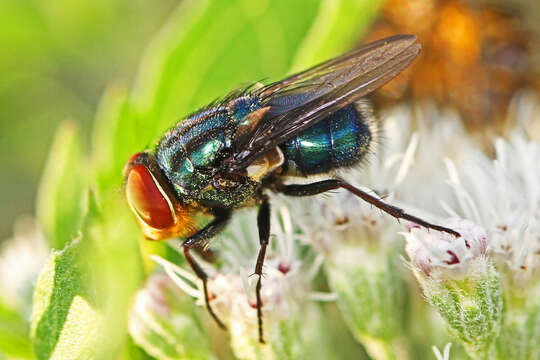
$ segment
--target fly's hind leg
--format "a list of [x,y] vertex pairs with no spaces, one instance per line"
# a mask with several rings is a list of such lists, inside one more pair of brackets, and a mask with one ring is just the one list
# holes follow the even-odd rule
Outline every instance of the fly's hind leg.
[[225,210],[216,210],[214,219],[202,229],[184,241],[182,245],[184,256],[198,278],[202,281],[205,304],[209,313],[219,326],[224,329],[226,328],[222,321],[217,316],[210,305],[209,300],[209,296],[207,284],[208,276],[198,263],[195,260],[190,253],[190,250],[194,247],[212,238],[224,228],[231,216],[231,211]]
[[409,214],[399,208],[392,205],[388,204],[381,200],[340,179],[330,179],[309,184],[299,185],[281,185],[277,187],[277,191],[281,192],[286,195],[293,196],[309,196],[340,188],[345,189],[356,196],[398,219],[408,220],[426,228],[448,233],[457,237],[461,235],[453,230],[442,226],[430,223],[422,219]]

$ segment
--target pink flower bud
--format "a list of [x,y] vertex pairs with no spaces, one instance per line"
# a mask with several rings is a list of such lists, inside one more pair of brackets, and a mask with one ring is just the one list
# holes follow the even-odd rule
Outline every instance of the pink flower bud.
[[[453,278],[460,278],[471,270],[470,263],[477,259],[482,258],[487,254],[488,245],[486,231],[481,227],[468,220],[457,219],[453,218],[445,221],[443,225],[455,230],[462,235],[459,237],[455,237],[449,234],[425,229],[420,227],[412,226],[409,228],[409,232],[404,234],[406,238],[407,242],[406,250],[411,260],[413,266],[428,276],[435,277],[446,274]],[[437,271],[435,274],[435,269],[443,271]]]

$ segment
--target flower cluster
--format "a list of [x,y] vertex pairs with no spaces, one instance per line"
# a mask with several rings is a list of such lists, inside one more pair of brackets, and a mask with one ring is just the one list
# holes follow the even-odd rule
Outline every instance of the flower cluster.
[[[310,341],[317,341],[314,336],[298,336],[299,333],[312,332],[312,329],[303,329],[301,320],[316,310],[311,300],[325,301],[334,299],[333,294],[311,291],[312,280],[317,274],[322,261],[314,255],[311,262],[300,260],[298,236],[292,222],[291,215],[287,207],[282,206],[272,211],[273,234],[263,270],[262,303],[265,346],[259,345],[255,290],[257,276],[251,276],[255,267],[259,245],[254,213],[234,219],[228,232],[221,237],[216,245],[224,261],[219,267],[204,262],[204,269],[210,274],[209,287],[211,294],[211,305],[219,318],[223,320],[230,332],[232,349],[239,359],[286,359],[303,358],[304,349],[309,346]],[[162,258],[154,257],[178,286],[196,299],[199,305],[205,305],[201,282],[190,273]]]
[[[409,278],[401,259],[403,244],[397,233],[406,229],[399,221],[344,191],[340,191],[320,199],[294,200],[287,203],[292,212],[300,216],[295,217],[303,235],[301,239],[312,245],[324,258],[324,267],[329,286],[337,296],[337,301],[346,322],[353,335],[366,346],[370,355],[376,358],[406,357],[411,350],[410,345],[404,338],[411,337],[411,329],[406,326],[410,308],[406,305],[412,295],[409,291]],[[452,146],[448,134],[463,135],[460,150],[448,154],[458,161],[472,145],[456,118],[450,113],[444,115],[446,119],[441,123],[433,123],[428,119],[421,119],[416,125],[412,122],[411,109],[404,107],[398,107],[386,113],[383,133],[387,139],[378,139],[378,158],[372,157],[366,167],[343,172],[341,176],[354,185],[381,198],[387,202],[397,204],[412,212],[419,213],[413,208],[423,206],[433,201],[433,192],[418,191],[418,179],[429,177],[439,178],[442,184],[445,176],[445,169],[442,162],[439,167],[427,163],[433,155],[449,153]],[[435,108],[421,107],[415,110],[419,114],[435,113]],[[423,213],[431,220],[438,216]],[[451,201],[450,193],[446,191],[446,201]],[[417,127],[419,132],[411,133],[411,127]]]
[[484,226],[490,239],[490,253],[502,267],[508,267],[504,272],[517,291],[537,283],[540,270],[540,177],[540,144],[528,141],[518,132],[512,135],[510,142],[500,139],[495,142],[495,160],[491,160],[481,153],[477,153],[457,169],[453,164],[449,164],[450,174],[450,184],[459,205],[452,213],[470,219]]
[[505,305],[501,331],[495,345],[498,358],[517,358],[532,359],[539,355],[537,344],[540,339],[540,332],[537,325],[540,321],[540,284],[539,280],[540,268],[540,181],[540,164],[538,160],[540,156],[540,144],[527,140],[520,130],[516,130],[508,140],[499,139],[494,142],[495,156],[494,161],[479,152],[465,163],[455,166],[449,162],[450,184],[458,206],[449,210],[453,215],[469,218],[485,227],[489,242],[488,253],[502,279],[501,290]]

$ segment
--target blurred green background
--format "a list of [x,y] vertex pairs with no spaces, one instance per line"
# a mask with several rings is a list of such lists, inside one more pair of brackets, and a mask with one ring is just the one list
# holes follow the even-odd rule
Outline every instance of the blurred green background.
[[84,1],[54,0],[1,0],[0,5],[0,154],[2,169],[0,180],[0,240],[10,236],[14,219],[24,213],[33,213],[38,182],[49,150],[55,129],[62,120],[73,119],[80,124],[85,144],[89,142],[91,123],[96,111],[96,106],[106,85],[112,81],[121,81],[129,85],[134,77],[144,49],[179,1],[175,0],[146,1],[140,0],[106,0]]

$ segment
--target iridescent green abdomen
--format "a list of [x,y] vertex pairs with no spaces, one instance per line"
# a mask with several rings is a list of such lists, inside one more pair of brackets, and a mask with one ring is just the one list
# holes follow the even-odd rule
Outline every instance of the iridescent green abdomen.
[[283,151],[288,162],[287,174],[310,175],[325,173],[338,168],[352,166],[359,162],[367,153],[374,137],[374,122],[372,113],[366,103],[359,102],[348,106],[338,111],[284,143],[280,146]]
[[256,186],[248,181],[234,185],[234,189],[220,190],[215,187],[213,183],[224,158],[230,156],[232,139],[239,122],[246,115],[260,107],[257,98],[245,96],[233,100],[224,105],[209,108],[193,115],[184,120],[175,128],[166,133],[159,143],[156,150],[156,157],[158,165],[170,181],[178,195],[182,198],[204,202],[208,205],[214,205],[233,206],[244,201],[251,195],[251,190]]

